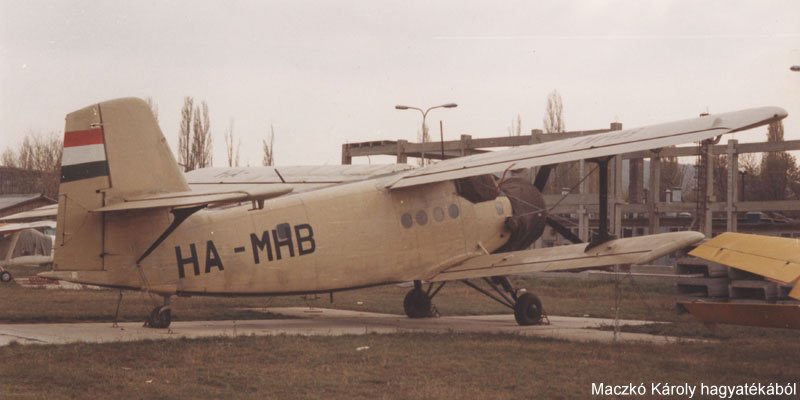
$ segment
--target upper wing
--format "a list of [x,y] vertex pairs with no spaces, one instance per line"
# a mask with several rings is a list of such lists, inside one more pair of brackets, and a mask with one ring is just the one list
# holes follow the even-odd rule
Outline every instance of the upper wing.
[[617,264],[638,264],[645,263],[674,251],[698,242],[705,237],[702,233],[686,231],[612,240],[587,252],[585,244],[579,244],[493,254],[475,257],[449,268],[428,279],[432,281],[446,281],[547,271],[575,270]]
[[519,147],[444,161],[406,173],[388,185],[392,189],[498,172],[510,168],[517,169],[613,155],[636,151],[660,148],[685,143],[696,142],[723,134],[753,128],[785,117],[788,113],[780,107],[764,107],[707,116],[645,127],[599,134]]
[[754,235],[726,232],[700,245],[688,254],[690,255],[726,265],[760,275],[785,284],[793,284],[794,288],[788,295],[800,300],[800,284],[797,283],[800,277],[800,239],[795,239]]
[[205,168],[192,171],[186,174],[187,182],[191,185],[226,184],[254,183],[267,184],[276,184],[280,183],[289,185],[304,184],[332,184],[350,182],[412,169],[410,165],[402,164],[386,164],[384,165],[343,165],[321,166],[299,166],[273,167],[269,166],[221,168],[217,167]]
[[188,191],[127,197],[123,202],[105,206],[92,211],[98,212],[107,212],[176,207],[185,207],[208,204],[220,204],[254,200],[263,200],[281,196],[288,193],[324,186],[366,179],[409,169],[410,165],[364,165],[322,166],[209,168],[195,170],[186,174],[186,178],[192,190]]

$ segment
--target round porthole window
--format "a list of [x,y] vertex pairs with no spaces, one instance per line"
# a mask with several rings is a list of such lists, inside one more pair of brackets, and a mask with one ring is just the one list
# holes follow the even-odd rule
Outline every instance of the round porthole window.
[[458,217],[460,213],[458,206],[455,204],[450,204],[448,207],[448,213],[450,217],[454,219]]
[[401,217],[401,223],[403,227],[407,228],[411,228],[413,224],[413,220],[410,214],[408,213],[404,213]]
[[443,221],[444,217],[444,212],[442,208],[440,207],[435,207],[433,211],[433,216],[436,221],[439,222]]
[[428,217],[427,213],[423,210],[421,210],[416,213],[416,222],[420,225],[425,225],[428,221]]

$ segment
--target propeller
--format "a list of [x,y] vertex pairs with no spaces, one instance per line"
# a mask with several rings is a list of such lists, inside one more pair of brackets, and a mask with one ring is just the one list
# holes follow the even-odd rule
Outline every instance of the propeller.
[[[550,216],[546,216],[545,223],[552,228],[563,237],[573,243],[583,243],[583,241],[568,228]],[[534,181],[534,187],[541,192],[543,191],[551,172],[555,165],[546,165],[539,168]]]

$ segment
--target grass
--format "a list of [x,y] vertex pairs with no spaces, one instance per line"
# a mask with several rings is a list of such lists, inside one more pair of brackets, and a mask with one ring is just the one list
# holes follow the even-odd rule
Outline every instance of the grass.
[[773,343],[738,341],[724,345],[685,343],[660,347],[657,357],[651,344],[610,345],[572,343],[505,335],[399,334],[335,337],[303,337],[291,336],[165,341],[63,346],[11,346],[0,349],[0,395],[4,398],[82,398],[91,393],[100,398],[166,398],[170,399],[241,398],[299,399],[304,398],[359,399],[408,398],[460,399],[467,398],[590,398],[592,382],[619,385],[657,382],[705,384],[740,384],[748,382],[796,382],[800,369],[794,356],[800,349],[796,341]]
[[[575,343],[510,335],[410,334],[327,337],[277,336],[134,342],[130,343],[12,346],[0,347],[0,398],[114,398],[270,398],[283,399],[316,398],[376,399],[387,398],[590,398],[592,382],[619,385],[659,382],[700,384],[742,384],[748,382],[796,382],[800,376],[799,344],[796,331],[722,326],[710,331],[688,316],[675,315],[670,284],[619,284],[561,279],[545,280],[522,279],[514,282],[540,295],[550,315],[613,317],[619,304],[619,317],[670,322],[623,328],[629,331],[716,339],[707,343],[678,342],[670,345]],[[175,320],[265,318],[263,313],[245,310],[273,306],[317,306],[402,314],[402,300],[408,288],[387,286],[334,294],[334,304],[328,303],[328,296],[265,298],[181,298],[174,303]],[[30,289],[0,284],[0,322],[112,321],[117,297],[116,291],[81,291]],[[449,284],[434,300],[442,315],[509,313],[506,309],[461,284]],[[142,293],[126,293],[120,312],[122,320],[139,321],[161,300]]]

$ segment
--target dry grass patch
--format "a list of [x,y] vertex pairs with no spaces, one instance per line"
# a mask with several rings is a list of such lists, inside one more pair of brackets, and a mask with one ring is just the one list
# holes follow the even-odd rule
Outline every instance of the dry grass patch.
[[[800,366],[793,356],[800,350],[800,344],[791,342],[770,346],[760,341],[734,340],[725,344],[679,344],[664,346],[641,344],[584,344],[502,335],[401,334],[334,337],[254,337],[105,344],[81,344],[62,346],[13,346],[0,348],[0,398],[82,398],[93,392],[99,398],[330,398],[335,399],[416,398],[458,399],[469,398],[585,398],[590,396],[592,383],[624,384],[646,382],[737,384],[748,382],[794,382],[800,374]],[[363,345],[370,349],[357,351]]]

